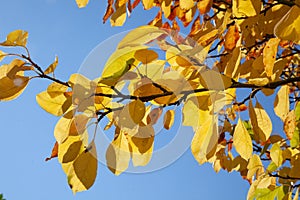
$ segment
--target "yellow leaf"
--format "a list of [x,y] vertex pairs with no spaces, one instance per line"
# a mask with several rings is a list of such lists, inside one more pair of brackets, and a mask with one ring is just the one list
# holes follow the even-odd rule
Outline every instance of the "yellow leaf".
[[247,179],[250,180],[256,175],[259,175],[264,172],[263,168],[264,170],[260,157],[256,154],[254,154],[250,159],[248,164],[247,167],[248,171],[247,175]]
[[2,51],[0,51],[0,61],[2,61],[6,55],[7,54]]
[[128,168],[129,163],[130,159],[130,154],[129,143],[127,138],[127,134],[123,131],[117,128],[116,129],[115,137],[114,139],[109,146],[106,152],[106,164],[110,171],[116,175],[119,175]]
[[232,81],[231,78],[217,72],[213,70],[205,70],[207,71],[201,72],[200,77],[200,82],[203,87],[208,89],[211,90],[223,90],[228,88],[232,85]]
[[67,97],[62,93],[56,95],[50,96],[54,93],[49,93],[46,91],[40,93],[36,96],[36,100],[39,105],[47,112],[51,114],[56,116],[60,116],[62,115],[68,110],[72,103],[72,99],[71,97]]
[[202,164],[207,161],[207,156],[211,151],[215,149],[217,144],[218,138],[218,137],[217,116],[215,116],[211,115],[202,126],[199,127],[196,131],[191,144],[191,150],[195,159],[197,160],[199,164]]
[[6,101],[14,99],[20,95],[23,92],[27,85],[29,81],[29,77],[24,77],[24,70],[27,70],[23,68],[24,62],[15,58],[9,65],[4,65],[0,66],[0,92],[1,90],[0,97],[0,101]]
[[250,17],[255,16],[260,13],[261,7],[262,5],[260,0],[235,0],[234,2],[233,0],[233,5],[232,7],[234,16],[237,17],[241,17],[246,16]]
[[291,140],[293,137],[295,131],[296,125],[296,118],[295,111],[293,110],[289,112],[286,117],[284,121],[284,131],[288,139]]
[[290,104],[289,101],[289,87],[288,85],[284,85],[279,89],[274,102],[274,111],[277,116],[283,121],[284,121],[289,111]]
[[146,126],[140,126],[137,133],[133,136],[129,137],[129,142],[132,160],[134,166],[144,166],[148,164],[150,162],[152,155],[154,143],[154,130],[151,124]]
[[174,110],[169,110],[165,113],[164,120],[164,128],[168,130],[171,128],[174,122],[175,112]]
[[143,5],[145,10],[147,10],[153,7],[154,1],[155,0],[142,0]]
[[300,9],[297,5],[293,5],[295,6],[291,7],[287,14],[277,23],[274,29],[274,32],[276,36],[283,40],[287,40],[292,41],[299,44],[300,40]]
[[273,74],[273,69],[276,58],[278,46],[280,41],[280,39],[276,38],[271,38],[266,44],[265,48],[263,50],[263,61],[265,68],[266,73],[268,77],[271,77]]
[[46,74],[53,73],[56,68],[58,64],[58,58],[56,55],[55,60],[50,66],[49,64],[49,67],[43,72]]
[[192,8],[195,4],[194,0],[179,0],[179,5],[181,9],[188,10]]
[[162,10],[164,14],[164,17],[167,18],[170,16],[171,12],[171,6],[172,0],[163,0],[161,6]]
[[254,135],[254,139],[258,142],[260,140],[264,142],[269,138],[272,132],[272,123],[267,113],[259,103],[260,102],[257,102],[255,108],[253,108],[252,102],[250,99],[249,106],[249,113],[251,121],[251,123],[253,127]]
[[87,148],[85,151],[81,152],[81,153],[75,160],[73,164],[74,172],[75,175],[78,180],[75,181],[74,179],[70,181],[69,180],[69,185],[72,185],[72,189],[74,193],[77,192],[82,191],[81,188],[77,188],[78,181],[81,185],[85,186],[84,187],[86,191],[87,190],[94,184],[97,174],[97,169],[98,165],[96,147],[94,140]]
[[150,63],[158,58],[158,54],[155,51],[146,49],[140,49],[142,50],[138,50],[134,53],[134,57],[138,60],[142,62],[143,64],[147,64]]
[[65,93],[68,89],[68,86],[60,84],[61,83],[54,82],[50,84],[47,89],[47,92],[51,97],[55,97]]
[[112,15],[110,19],[110,22],[112,26],[121,26],[125,23],[126,19],[126,4],[123,5],[116,10]]
[[253,149],[252,143],[250,135],[247,130],[243,124],[243,122],[239,119],[234,131],[233,138],[233,144],[236,150],[240,155],[240,156],[246,160],[250,159],[252,155]]
[[[80,136],[70,136],[62,143],[58,145],[58,159],[61,164],[63,164],[71,162],[75,160],[81,152],[85,150],[84,146],[87,145],[87,140],[85,140]],[[67,171],[64,172],[67,173]]]
[[299,188],[297,186],[296,190],[293,200],[298,200],[299,196]]
[[232,53],[232,56],[229,61],[225,68],[224,73],[227,77],[236,78],[238,76],[238,72],[240,65],[241,56],[241,52],[240,47],[235,47]]
[[23,46],[25,47],[27,43],[28,33],[26,31],[20,30],[17,30],[13,31],[7,35],[7,38],[5,42],[0,43],[0,45],[7,46]]
[[163,35],[167,35],[167,33],[166,31],[155,26],[141,26],[131,31],[120,41],[118,45],[118,49],[120,49],[126,47],[131,47],[140,46],[146,44],[151,41]]
[[69,111],[64,117],[60,118],[60,119],[57,123],[54,130],[54,135],[56,139],[56,141],[60,144],[64,142],[69,136],[69,132],[72,121],[72,117],[70,115],[74,114],[72,112],[74,111]]
[[83,8],[84,7],[88,4],[89,0],[76,0],[76,2],[79,8]]
[[270,154],[272,161],[277,165],[275,166],[279,167],[281,166],[283,161],[282,150],[281,151],[280,145],[279,143],[275,143],[270,150]]
[[202,13],[202,15],[209,12],[212,6],[213,2],[212,0],[201,0],[197,3],[197,7],[201,15]]
[[133,123],[139,124],[142,120],[144,118],[146,109],[145,106],[144,102],[142,102],[142,101],[138,99],[139,100],[132,101],[132,102],[128,104],[129,108],[129,113],[131,117],[131,119],[135,122]]

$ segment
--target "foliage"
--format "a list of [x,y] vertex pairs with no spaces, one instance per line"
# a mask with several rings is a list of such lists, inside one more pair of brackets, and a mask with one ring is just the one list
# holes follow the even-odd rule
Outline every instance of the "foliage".
[[[136,6],[141,3],[146,11],[154,6],[159,8],[158,15],[146,26],[138,27],[126,35],[106,63],[101,77],[91,80],[79,74],[72,74],[68,81],[62,81],[53,76],[58,63],[58,58],[44,70],[32,60],[26,45],[28,33],[20,29],[8,34],[6,41],[0,44],[4,47],[19,47],[25,50],[25,54],[8,53],[0,52],[0,58],[13,58],[9,64],[3,64],[0,68],[0,101],[12,100],[20,95],[32,79],[42,78],[52,80],[47,89],[36,96],[37,103],[46,111],[53,115],[61,117],[55,127],[54,134],[56,141],[49,159],[58,157],[73,192],[88,190],[93,184],[97,174],[97,159],[95,135],[98,124],[106,117],[109,121],[105,128],[114,130],[115,134],[106,153],[107,166],[114,174],[119,175],[127,169],[131,159],[134,166],[145,166],[150,162],[154,147],[155,133],[153,126],[161,119],[168,131],[174,123],[175,115],[183,115],[182,125],[193,127],[195,134],[191,144],[191,151],[199,164],[211,162],[216,173],[222,169],[229,172],[236,171],[251,184],[247,199],[298,199],[300,174],[300,151],[299,140],[300,120],[299,85],[300,2],[294,1],[225,0],[136,0],[132,3],[128,0],[108,0],[107,10],[103,18],[104,22],[109,19],[112,26],[121,26]],[[283,122],[282,134],[274,134],[272,119],[260,103],[274,94],[274,112]],[[191,29],[187,37],[180,36],[178,20],[186,27],[191,23]],[[79,7],[87,6],[88,0],[76,0]],[[249,89],[249,94],[243,96],[238,90]],[[95,127],[95,134],[89,134],[91,125]],[[265,95],[264,99],[256,98],[258,93]],[[248,118],[242,117],[241,112],[247,112]],[[174,110],[179,107],[180,112]],[[215,59],[214,63],[209,61]]]
[[0,200],[5,200],[7,199],[4,199],[3,194],[0,194]]

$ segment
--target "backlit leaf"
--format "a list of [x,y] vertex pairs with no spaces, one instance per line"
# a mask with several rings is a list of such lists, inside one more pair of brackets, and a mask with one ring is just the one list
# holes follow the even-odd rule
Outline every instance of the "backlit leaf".
[[137,60],[142,62],[144,64],[151,63],[152,61],[157,59],[158,58],[158,54],[155,51],[146,49],[140,49],[142,50],[137,50],[134,55],[134,56]]
[[114,139],[109,146],[106,152],[106,164],[110,171],[116,175],[119,175],[128,168],[129,163],[130,159],[130,150],[129,143],[127,138],[127,134],[123,131],[116,128],[115,138]]
[[290,107],[289,98],[289,87],[288,85],[284,85],[279,89],[274,102],[274,111],[277,116],[280,117],[281,120],[284,121],[289,111],[289,105]]
[[209,12],[212,6],[213,1],[211,0],[201,0],[197,3],[197,7],[200,13],[200,14],[204,14]]
[[235,0],[237,1],[233,1],[233,14],[237,17],[241,17],[246,16],[250,17],[259,14],[261,7],[261,1],[259,0]]
[[142,0],[143,5],[145,10],[147,10],[153,7],[154,1],[155,0]]
[[83,8],[84,7],[88,4],[89,0],[76,0],[76,2],[79,8]]
[[296,116],[294,110],[293,110],[289,112],[286,117],[284,121],[284,131],[288,139],[291,140],[293,137],[296,127]]
[[287,14],[277,23],[275,27],[274,32],[276,36],[283,40],[287,40],[292,41],[296,43],[299,43],[300,41],[300,25],[299,27],[300,21],[300,9],[297,5],[293,5],[295,6],[291,7]]
[[56,55],[55,60],[50,66],[49,64],[49,67],[43,72],[46,74],[53,73],[56,68],[58,64],[58,58]]
[[192,8],[195,4],[194,0],[179,0],[179,4],[180,8],[184,10],[188,10]]
[[243,158],[246,160],[248,160],[252,155],[253,150],[252,141],[250,136],[247,130],[240,119],[239,119],[234,131],[233,138],[233,144],[236,150],[241,156]]
[[112,26],[121,26],[125,23],[126,19],[126,4],[124,4],[124,5],[120,7],[111,15],[110,22]]
[[[87,150],[83,151],[75,160],[73,164],[74,170],[74,172],[79,182],[84,186],[86,190],[88,189],[94,184],[97,174],[98,163],[97,158],[96,146],[94,142],[92,142],[87,148]],[[74,193],[80,191],[82,191],[76,188],[76,182],[73,183],[73,181],[68,183],[73,185],[72,189]]]
[[128,46],[129,47],[140,46],[146,44],[159,37],[163,35],[166,35],[167,33],[166,31],[154,26],[141,26],[128,33],[119,43],[118,45],[118,49],[120,49]]
[[212,115],[208,118],[207,118],[206,122],[201,125],[196,131],[191,144],[191,150],[195,159],[197,160],[199,164],[202,164],[207,161],[207,155],[216,147],[218,139],[217,117],[218,116],[212,116]]
[[59,146],[57,142],[55,142],[55,143],[52,150],[50,157],[48,157],[44,160],[47,161],[48,161],[52,159],[53,158],[57,157],[58,155],[58,146]]
[[6,41],[5,41],[1,43],[0,44],[0,45],[7,46],[26,46],[27,42],[28,34],[26,31],[20,30],[16,30],[14,31],[13,31],[7,35],[7,37]]
[[268,77],[272,76],[273,74],[273,69],[276,58],[277,53],[278,45],[280,41],[280,39],[276,38],[271,38],[266,44],[266,45],[263,51],[263,62],[265,66],[265,70]]
[[280,167],[283,161],[282,152],[281,147],[280,149],[280,144],[278,143],[274,143],[276,144],[273,144],[270,150],[270,154],[272,161],[277,165],[275,166]]
[[225,50],[230,51],[232,51],[236,46],[238,39],[239,41],[240,36],[238,28],[236,25],[231,25],[233,26],[229,26],[228,30],[225,36],[225,41],[224,46]]
[[250,158],[248,165],[247,166],[248,171],[247,175],[247,179],[252,179],[253,177],[253,176],[262,174],[264,170],[263,169],[263,165],[259,156],[255,154]]

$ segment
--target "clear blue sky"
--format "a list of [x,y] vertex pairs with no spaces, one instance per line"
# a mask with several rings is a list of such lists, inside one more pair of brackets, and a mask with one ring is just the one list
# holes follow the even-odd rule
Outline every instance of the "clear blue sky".
[[[234,172],[230,174],[222,171],[218,174],[214,172],[212,166],[208,164],[200,167],[188,150],[183,156],[170,166],[154,172],[142,174],[132,174],[124,173],[117,177],[110,172],[105,166],[100,164],[96,184],[88,191],[73,195],[67,183],[65,175],[56,159],[47,162],[43,160],[49,155],[54,142],[53,130],[58,118],[50,115],[41,109],[35,101],[35,95],[47,88],[48,80],[34,80],[20,97],[12,102],[0,102],[0,132],[1,136],[0,155],[1,160],[0,171],[0,193],[3,193],[7,200],[52,200],[56,199],[67,200],[79,199],[90,200],[102,199],[109,200],[121,199],[142,200],[154,200],[171,199],[176,200],[187,199],[192,200],[207,199],[211,200],[228,199],[245,199],[249,185],[246,181],[242,180],[238,173]],[[28,46],[35,61],[42,66],[48,66],[54,59],[55,55],[59,55],[59,65],[55,75],[63,80],[67,80],[70,74],[77,72],[81,64],[90,51],[102,41],[114,34],[149,22],[155,12],[150,11],[144,12],[140,9],[134,11],[131,17],[122,28],[112,27],[108,24],[102,25],[102,16],[105,10],[106,0],[91,0],[90,4],[84,9],[78,9],[74,0],[10,0],[1,2],[0,23],[0,37],[3,41],[7,33],[16,29],[22,29],[29,32],[29,39]]]

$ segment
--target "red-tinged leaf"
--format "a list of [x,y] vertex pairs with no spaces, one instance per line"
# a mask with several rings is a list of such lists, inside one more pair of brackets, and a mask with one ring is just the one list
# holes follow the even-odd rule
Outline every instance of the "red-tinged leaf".
[[163,11],[159,10],[156,16],[152,21],[147,24],[149,25],[153,25],[154,26],[161,27],[162,25],[162,12]]
[[139,4],[141,0],[135,0],[132,5],[132,9],[133,9]]
[[58,155],[58,143],[56,142],[53,147],[52,151],[51,156],[45,159],[45,161],[48,161],[52,159],[53,158],[57,157]]
[[151,124],[152,125],[156,123],[157,123],[158,120],[162,113],[162,108],[156,108],[152,110],[147,117],[147,124]]
[[171,6],[171,12],[169,16],[168,17],[169,20],[172,21],[175,19],[177,10],[177,6],[173,5],[175,6]]
[[163,29],[165,29],[170,30],[171,28],[170,24],[167,22],[166,22],[160,27]]
[[131,1],[132,0],[128,0],[127,8],[129,15],[129,17],[132,12],[133,6],[132,8]]
[[103,22],[104,24],[107,20],[114,12],[114,11],[113,7],[110,3],[107,7],[105,14],[103,17]]

